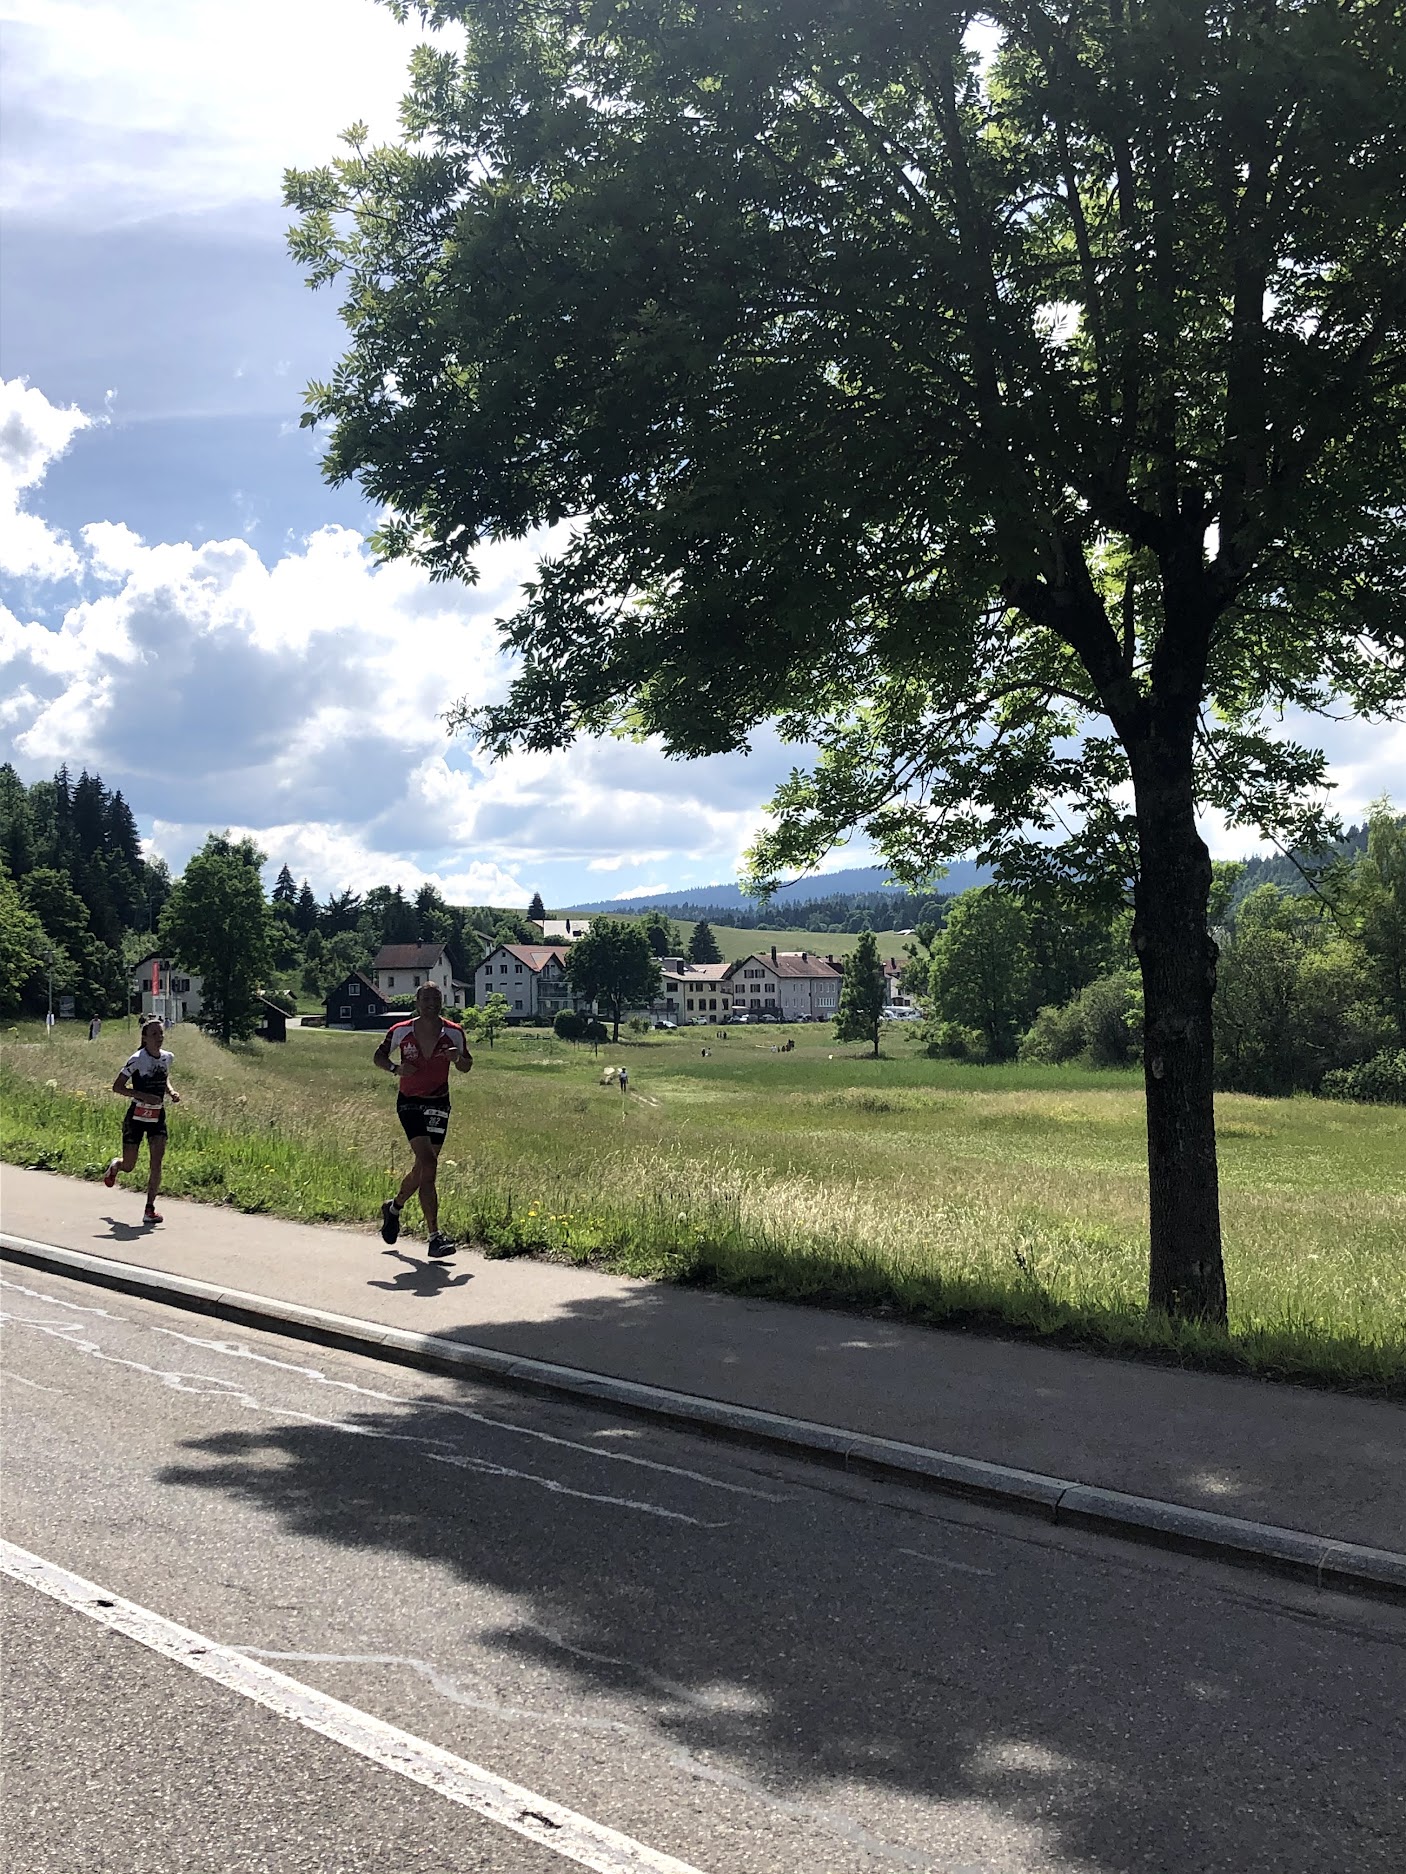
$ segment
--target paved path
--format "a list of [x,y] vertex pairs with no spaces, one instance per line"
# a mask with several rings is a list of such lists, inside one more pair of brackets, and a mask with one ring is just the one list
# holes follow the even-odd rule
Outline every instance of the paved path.
[[[1397,1874],[1406,1822],[1406,1709],[1401,1694],[1406,1612],[745,1450],[562,1402],[412,1372],[3,1264],[6,1537],[51,1564],[704,1874]],[[18,1583],[0,1582],[0,1619],[7,1618],[6,1851],[24,1874],[569,1874],[572,1864]]]
[[0,1171],[0,1223],[12,1233],[374,1321],[815,1420],[1116,1489],[1383,1548],[1406,1551],[1406,1408],[1289,1386],[1174,1370],[970,1335],[676,1288],[525,1260],[493,1261],[465,1252],[447,1264],[429,1264],[418,1239],[406,1238],[390,1253],[372,1232],[310,1227],[165,1199],[163,1227],[142,1229],[139,1196],[5,1165]]

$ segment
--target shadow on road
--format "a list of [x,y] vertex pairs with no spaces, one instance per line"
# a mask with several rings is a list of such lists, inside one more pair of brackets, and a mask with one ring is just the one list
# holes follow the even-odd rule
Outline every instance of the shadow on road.
[[[1098,1558],[1063,1550],[1037,1525],[1013,1534],[945,1521],[941,1507],[891,1492],[888,1502],[836,1475],[817,1471],[809,1484],[738,1470],[736,1456],[586,1409],[568,1435],[586,1442],[604,1429],[600,1458],[508,1441],[448,1416],[412,1375],[398,1376],[406,1406],[352,1414],[359,1438],[307,1419],[193,1440],[162,1482],[234,1496],[302,1538],[431,1563],[446,1584],[435,1619],[452,1610],[454,1581],[498,1591],[529,1611],[487,1639],[509,1657],[547,1662],[589,1695],[643,1694],[659,1739],[700,1759],[711,1779],[764,1786],[774,1800],[855,1817],[879,1839],[874,1867],[1091,1869],[1169,1874],[1390,1868],[1391,1763],[1402,1721],[1390,1691],[1400,1649],[1347,1644],[1328,1622],[1276,1608],[1272,1591],[1112,1549]],[[718,1490],[608,1461],[605,1446],[753,1483],[777,1501]],[[444,1381],[433,1391],[516,1423],[569,1411]],[[448,1443],[539,1475],[537,1486],[429,1460]],[[513,1346],[531,1353],[535,1334],[562,1358],[561,1320],[511,1323]],[[634,1331],[648,1334],[652,1311],[647,1290],[638,1300],[608,1303]],[[924,1837],[912,1803],[940,1817],[941,1841]]]

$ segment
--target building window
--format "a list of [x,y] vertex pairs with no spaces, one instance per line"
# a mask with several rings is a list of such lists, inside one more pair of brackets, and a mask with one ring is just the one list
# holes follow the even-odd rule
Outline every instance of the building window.
[[694,999],[689,998],[686,1005],[688,1010],[691,1011],[694,1009]]
[[519,999],[515,1001],[514,1006],[515,1010],[521,1010],[523,1006],[523,1002]]
[[349,996],[354,998],[360,996],[361,986],[358,982],[350,982],[347,987],[347,992]]
[[340,1015],[341,1019],[350,1020],[352,1012],[349,1006],[343,1005],[340,1010]]
[[421,984],[421,978],[417,973],[413,978],[413,987],[417,989]]
[[505,961],[499,965],[500,974],[507,974],[509,966]]
[[516,974],[521,974],[523,970],[523,966],[520,962],[514,965],[514,970]]
[[390,990],[394,990],[395,986],[395,978],[393,974],[388,977],[387,985]]

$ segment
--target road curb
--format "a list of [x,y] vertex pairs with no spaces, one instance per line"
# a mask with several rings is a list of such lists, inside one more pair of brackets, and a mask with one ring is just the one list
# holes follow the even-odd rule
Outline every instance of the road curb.
[[0,1258],[232,1322],[455,1377],[475,1377],[541,1394],[591,1403],[811,1461],[1024,1512],[1056,1522],[1304,1580],[1312,1584],[1406,1604],[1406,1555],[1280,1527],[1253,1522],[628,1380],[306,1307],[108,1258],[0,1233]]

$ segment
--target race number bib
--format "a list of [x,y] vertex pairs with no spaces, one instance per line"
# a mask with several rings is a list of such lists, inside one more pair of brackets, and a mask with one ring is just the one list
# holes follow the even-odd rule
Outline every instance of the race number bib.
[[441,1141],[446,1135],[450,1113],[447,1108],[427,1105],[422,1109],[428,1136]]
[[143,1125],[154,1125],[160,1122],[163,1112],[163,1104],[144,1101],[135,1102],[132,1116],[135,1123]]

